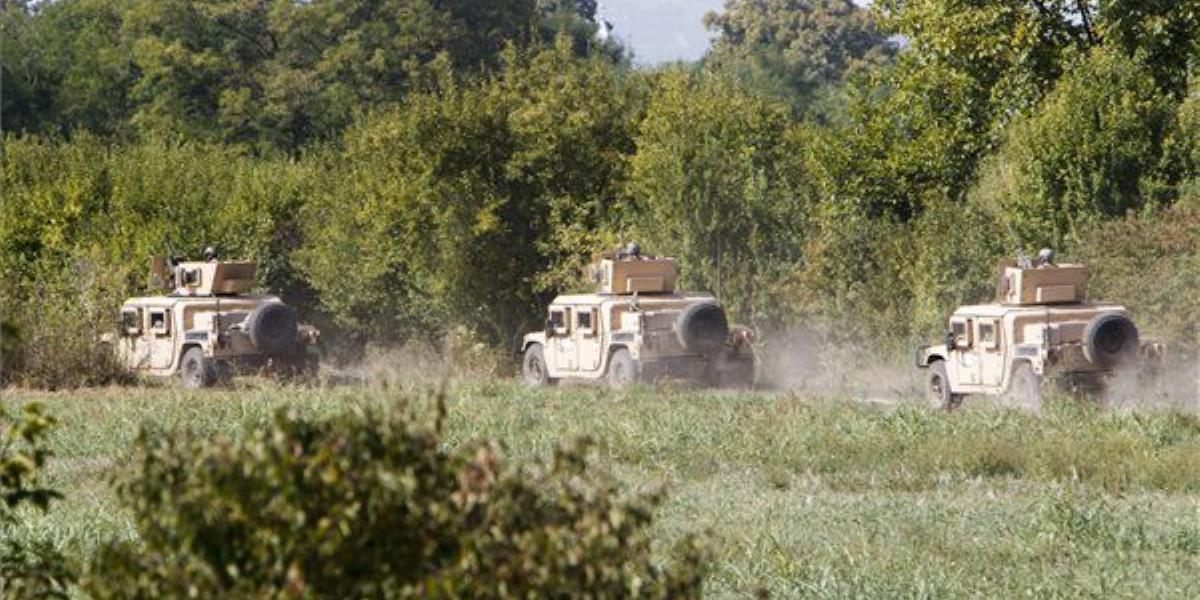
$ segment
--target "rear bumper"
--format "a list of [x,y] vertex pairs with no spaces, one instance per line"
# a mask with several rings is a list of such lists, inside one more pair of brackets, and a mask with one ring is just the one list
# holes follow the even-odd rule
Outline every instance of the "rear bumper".
[[702,356],[674,356],[645,359],[640,360],[640,376],[643,381],[653,381],[665,379],[682,379],[699,381],[706,379],[712,369],[712,360]]
[[671,379],[714,385],[752,385],[755,379],[756,363],[752,355],[732,355],[720,357],[688,356],[656,358],[640,362],[640,376],[643,381],[650,382]]

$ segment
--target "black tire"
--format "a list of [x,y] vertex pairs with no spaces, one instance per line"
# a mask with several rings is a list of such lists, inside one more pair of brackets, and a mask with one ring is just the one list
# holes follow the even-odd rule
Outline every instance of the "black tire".
[[636,383],[639,379],[639,373],[638,366],[627,349],[622,348],[613,352],[609,360],[606,377],[609,386],[615,388],[623,388]]
[[536,343],[531,345],[525,350],[522,362],[522,373],[525,384],[530,387],[544,387],[553,385],[557,382],[549,376],[542,345]]
[[729,336],[729,328],[725,311],[717,304],[706,302],[691,305],[681,312],[676,323],[676,330],[679,342],[687,350],[700,354],[713,354],[724,348]]
[[204,356],[203,351],[198,347],[191,347],[186,350],[181,358],[180,376],[183,387],[187,389],[200,389],[213,386],[219,377],[213,361]]
[[1105,368],[1116,366],[1137,357],[1139,345],[1139,337],[1137,328],[1127,316],[1121,313],[1110,312],[1098,315],[1091,320],[1085,329],[1083,338],[1085,357],[1092,363]]
[[1010,380],[1005,396],[1006,402],[1013,407],[1032,412],[1040,412],[1042,406],[1041,377],[1035,374],[1030,364],[1022,362],[1016,365]]
[[276,355],[287,354],[295,349],[298,327],[295,311],[290,307],[280,302],[269,302],[257,306],[247,318],[245,328],[256,349],[263,353]]
[[938,360],[930,364],[927,370],[927,401],[932,408],[939,410],[953,410],[961,406],[962,394],[951,394],[948,376],[944,361]]

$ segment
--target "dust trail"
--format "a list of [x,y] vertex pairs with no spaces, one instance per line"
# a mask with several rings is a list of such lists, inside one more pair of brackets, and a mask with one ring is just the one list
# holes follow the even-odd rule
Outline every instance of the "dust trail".
[[865,399],[884,404],[920,397],[922,379],[911,361],[911,355],[882,357],[868,348],[837,345],[828,342],[826,337],[812,330],[777,331],[765,335],[757,349],[760,369],[759,381],[762,386],[771,389],[794,391],[826,396]]
[[[817,331],[775,331],[762,336],[757,349],[759,360],[759,383],[762,388],[837,398],[842,398],[882,405],[919,401],[924,395],[924,372],[915,367],[913,352],[882,355],[872,351],[869,340],[860,345],[834,344]],[[1171,356],[1153,371],[1138,366],[1118,371],[1108,378],[1103,393],[1080,398],[1117,411],[1140,410],[1174,410],[1200,412],[1200,355],[1190,354]],[[985,401],[995,404],[1001,401],[999,397],[972,396],[974,402]],[[1048,384],[1047,391],[1055,388]]]
[[1200,412],[1200,356],[1170,357],[1155,369],[1142,366],[1134,366],[1116,371],[1101,397],[1102,404],[1117,410],[1131,410],[1137,408],[1154,408]]
[[414,341],[392,346],[368,344],[362,354],[362,358],[349,364],[328,368],[329,381],[335,384],[376,386],[386,388],[429,388],[464,380],[476,380],[511,376],[515,371],[512,360],[504,350],[450,336],[441,343]]

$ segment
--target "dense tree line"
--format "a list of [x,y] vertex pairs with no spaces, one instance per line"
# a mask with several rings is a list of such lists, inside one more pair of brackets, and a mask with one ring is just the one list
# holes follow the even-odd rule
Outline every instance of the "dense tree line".
[[1200,207],[1200,1],[883,0],[868,12],[845,0],[732,0],[705,20],[716,37],[708,57],[696,64],[635,70],[625,48],[597,37],[596,2],[589,0],[348,0],[58,1],[34,3],[3,1],[3,205],[0,215],[0,308],[20,342],[4,355],[9,377],[60,385],[79,380],[61,348],[85,349],[91,332],[108,327],[116,301],[146,285],[142,266],[167,237],[186,249],[213,243],[263,263],[263,285],[290,298],[327,329],[329,340],[395,342],[460,330],[500,346],[531,322],[552,294],[579,286],[579,269],[595,252],[636,236],[651,250],[681,257],[686,284],[715,292],[743,319],[768,329],[813,327],[832,339],[871,335],[888,352],[933,334],[954,303],[988,297],[996,262],[1019,247],[1055,246],[1068,256],[1096,260],[1098,291],[1119,292],[1158,334],[1195,346],[1197,326],[1157,291],[1129,284],[1139,273],[1128,265],[1172,263],[1163,284],[1193,297],[1200,286],[1195,219]]

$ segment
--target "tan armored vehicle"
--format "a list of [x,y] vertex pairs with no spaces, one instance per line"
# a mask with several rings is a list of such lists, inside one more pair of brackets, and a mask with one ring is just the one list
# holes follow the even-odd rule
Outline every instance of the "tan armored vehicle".
[[558,296],[549,307],[544,331],[525,335],[520,346],[525,381],[532,386],[547,386],[562,380],[598,380],[618,388],[636,382],[672,378],[718,385],[750,385],[754,378],[755,364],[750,331],[743,327],[730,327],[723,309],[710,294],[676,292],[678,274],[674,258],[642,256],[635,243],[621,251],[607,254],[589,270],[598,288],[596,293]]
[[177,262],[170,258],[152,260],[151,273],[156,284],[171,292],[166,295],[128,299],[121,308],[118,333],[104,338],[112,344],[121,364],[133,371],[164,377],[178,374],[185,388],[209,387],[239,368],[268,369],[279,374],[311,374],[316,372],[318,359],[314,348],[319,332],[311,326],[298,324],[294,310],[274,296],[250,294],[255,282],[256,266],[254,262],[217,260],[215,251],[208,248],[203,262]]
[[933,406],[946,409],[957,407],[966,394],[1004,395],[1005,399],[1021,408],[1039,409],[1043,382],[1052,380],[1075,389],[1101,391],[1117,371],[1163,357],[1161,344],[1140,342],[1138,331],[1126,309],[1118,304],[1088,301],[1086,295],[1089,274],[1085,265],[1053,263],[1053,252],[1043,249],[1034,261],[1021,257],[1015,265],[1003,268],[997,290],[997,303],[959,307],[950,318],[945,344],[920,347],[917,352],[917,366],[927,370],[927,398]]

